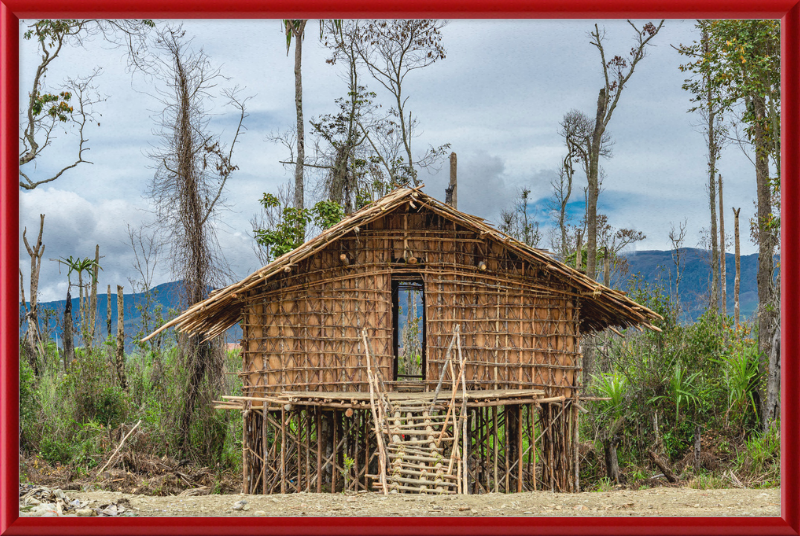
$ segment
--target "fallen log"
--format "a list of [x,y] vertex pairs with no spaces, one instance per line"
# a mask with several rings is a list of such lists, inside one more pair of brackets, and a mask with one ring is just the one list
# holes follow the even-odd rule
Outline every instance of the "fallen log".
[[663,473],[664,475],[670,483],[674,483],[678,482],[678,478],[675,475],[663,461],[652,451],[648,451],[649,455],[653,461]]

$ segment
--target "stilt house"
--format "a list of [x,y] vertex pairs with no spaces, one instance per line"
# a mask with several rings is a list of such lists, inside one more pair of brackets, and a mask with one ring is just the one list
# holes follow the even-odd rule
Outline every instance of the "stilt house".
[[165,326],[213,339],[238,322],[242,328],[243,396],[226,398],[218,407],[244,411],[243,490],[248,493],[363,491],[442,493],[517,492],[538,489],[578,491],[577,423],[581,364],[580,335],[609,328],[650,324],[659,315],[551,257],[496,230],[477,217],[466,214],[415,189],[397,189],[241,281],[215,292]]

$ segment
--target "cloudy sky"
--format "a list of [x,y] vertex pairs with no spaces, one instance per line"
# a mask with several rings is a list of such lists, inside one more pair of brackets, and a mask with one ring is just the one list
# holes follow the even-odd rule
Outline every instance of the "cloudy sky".
[[[592,116],[603,77],[598,52],[588,41],[594,21],[452,21],[443,30],[444,60],[409,75],[407,82],[408,107],[421,124],[417,148],[448,143],[459,156],[459,208],[495,222],[522,186],[530,188],[534,201],[531,213],[546,226],[550,181],[566,150],[556,130],[564,114],[574,108]],[[146,193],[154,172],[147,153],[157,142],[154,116],[161,108],[153,93],[153,81],[127,71],[124,52],[96,39],[79,48],[65,49],[47,77],[47,85],[54,90],[68,76],[88,75],[96,66],[103,69],[96,86],[107,99],[95,107],[100,124],[87,127],[90,165],[82,165],[34,191],[20,191],[20,234],[26,226],[30,240],[38,228],[38,214],[45,214],[45,258],[94,256],[94,244],[100,244],[103,260],[99,286],[123,284],[130,293],[129,278],[135,275],[126,226],[137,228],[154,220]],[[689,95],[682,89],[681,56],[671,47],[698,39],[692,21],[667,20],[626,87],[608,128],[614,140],[613,158],[601,162],[607,174],[598,205],[613,226],[639,229],[648,237],[637,246],[638,250],[669,249],[670,226],[688,220],[686,246],[697,246],[702,228],[709,226],[705,149],[697,115],[688,113]],[[237,146],[234,161],[239,167],[226,186],[227,208],[216,225],[223,252],[236,277],[243,277],[259,267],[252,245],[250,219],[259,209],[258,198],[291,180],[293,175],[278,162],[286,157],[285,149],[267,141],[268,134],[294,125],[293,54],[287,56],[280,21],[187,21],[183,27],[229,80],[224,86],[240,85],[251,98],[248,105],[247,131]],[[334,99],[346,93],[339,66],[326,65],[327,51],[318,41],[317,22],[310,22],[303,58],[304,112],[306,119],[335,111]],[[731,207],[741,207],[743,255],[755,252],[745,225],[754,212],[755,178],[753,166],[737,146],[727,147],[719,166],[725,180],[726,227],[732,231]],[[77,139],[69,129],[27,171],[42,178],[74,157]],[[634,41],[631,27],[624,21],[599,21],[606,31],[606,55],[627,55]],[[64,299],[67,274],[54,262],[44,260],[40,285],[41,301]],[[21,39],[20,99],[27,97],[38,60],[35,43]],[[236,118],[221,98],[214,101],[213,127],[225,142],[231,138]],[[448,178],[447,165],[438,173],[422,175],[426,192],[442,200]],[[154,283],[172,281],[167,259],[161,259]],[[30,264],[20,235],[20,264],[27,287]],[[364,73],[363,78],[385,103],[386,95]],[[586,177],[578,178],[577,197],[581,198]],[[21,21],[21,35],[29,21]]]

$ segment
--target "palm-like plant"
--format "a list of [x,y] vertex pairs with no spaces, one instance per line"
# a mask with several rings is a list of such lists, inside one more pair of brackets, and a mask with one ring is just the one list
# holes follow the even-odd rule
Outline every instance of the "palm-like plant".
[[654,397],[650,402],[654,402],[668,398],[675,404],[676,410],[676,423],[679,419],[681,405],[692,406],[697,407],[701,401],[701,388],[699,384],[700,372],[688,373],[681,363],[676,363],[669,379],[667,394]]
[[726,421],[733,410],[739,420],[744,421],[751,412],[754,417],[758,417],[758,409],[754,394],[757,392],[758,386],[762,378],[762,374],[759,369],[759,355],[757,346],[753,345],[749,346],[742,345],[729,355],[722,356],[717,362],[722,366],[722,376],[724,388],[727,393],[727,400],[728,408],[726,412]]
[[601,406],[603,412],[616,417],[622,413],[624,400],[628,385],[627,379],[623,375],[616,373],[604,373],[599,376],[593,375],[592,377],[597,391],[602,397],[610,400],[603,400]]
[[78,272],[79,300],[79,305],[81,317],[81,326],[86,329],[85,319],[86,319],[88,295],[84,296],[84,286],[82,280],[82,276],[83,272],[91,273],[95,268],[102,269],[96,260],[87,257],[82,259],[70,257],[62,257],[56,261],[66,266],[68,270],[68,283],[67,300],[70,301],[71,277],[72,272]]

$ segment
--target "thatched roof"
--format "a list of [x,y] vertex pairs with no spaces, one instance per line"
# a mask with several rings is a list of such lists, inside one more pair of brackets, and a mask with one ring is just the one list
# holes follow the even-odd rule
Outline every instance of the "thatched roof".
[[615,327],[644,326],[658,331],[650,322],[661,318],[658,314],[628,298],[624,292],[611,289],[593,280],[584,274],[551,257],[547,252],[529,246],[491,227],[480,218],[459,211],[416,189],[401,188],[362,208],[292,251],[283,255],[239,282],[213,292],[207,299],[197,303],[150,335],[145,340],[166,329],[174,326],[180,331],[192,334],[205,334],[207,339],[220,335],[239,321],[247,292],[289,267],[309,257],[359,227],[385,216],[390,211],[408,202],[424,207],[441,216],[498,242],[524,259],[536,264],[576,290],[581,297],[581,326],[584,331],[593,331]]

